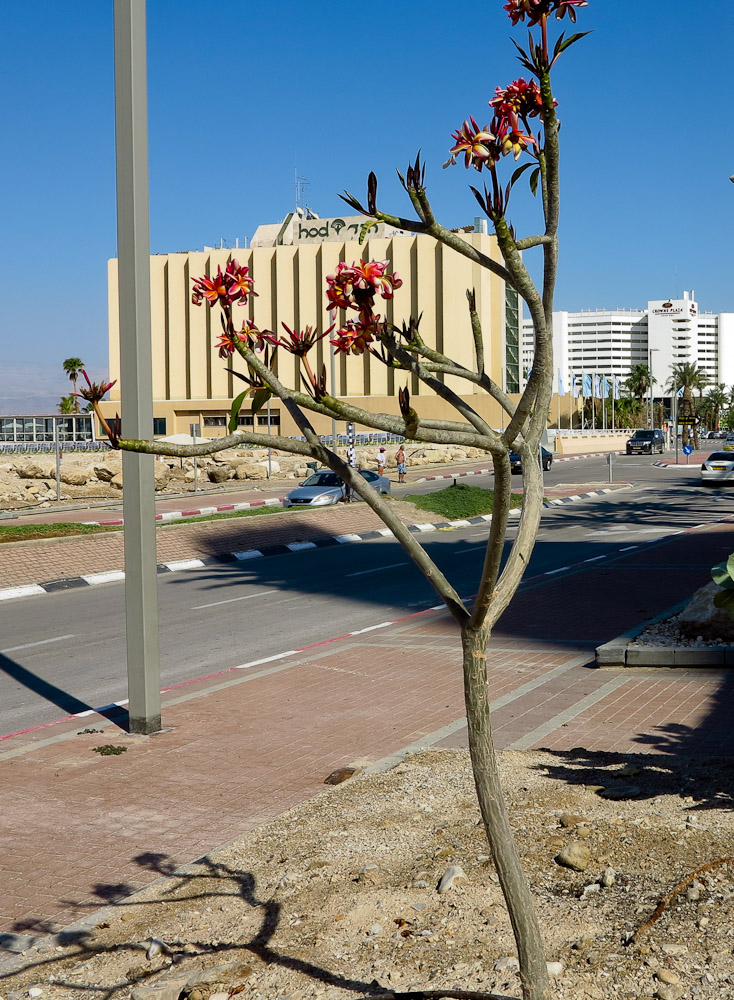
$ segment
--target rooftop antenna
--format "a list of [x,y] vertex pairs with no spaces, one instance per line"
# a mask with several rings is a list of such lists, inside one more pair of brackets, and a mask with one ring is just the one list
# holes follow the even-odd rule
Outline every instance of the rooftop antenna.
[[306,209],[305,198],[305,189],[310,183],[307,178],[298,175],[297,166],[294,170],[295,200],[296,208]]

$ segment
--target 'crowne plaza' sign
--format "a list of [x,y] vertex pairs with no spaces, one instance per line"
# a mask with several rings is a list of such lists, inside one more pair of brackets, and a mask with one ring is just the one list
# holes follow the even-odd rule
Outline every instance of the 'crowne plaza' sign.
[[[362,216],[340,218],[296,219],[293,230],[293,243],[314,243],[332,241],[358,240],[361,227],[369,220]],[[367,238],[388,238],[394,235],[404,235],[403,231],[380,222],[370,228]]]

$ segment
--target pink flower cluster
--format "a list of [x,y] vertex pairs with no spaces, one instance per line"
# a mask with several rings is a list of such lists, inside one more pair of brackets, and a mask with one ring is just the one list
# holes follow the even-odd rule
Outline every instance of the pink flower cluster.
[[361,261],[348,265],[343,262],[339,263],[335,273],[327,276],[327,298],[330,309],[340,308],[358,310],[358,320],[350,319],[337,331],[336,338],[331,341],[338,353],[362,354],[379,334],[381,322],[380,317],[374,314],[374,301],[377,294],[387,300],[392,299],[395,292],[403,283],[398,274],[387,272],[388,261]]
[[225,328],[217,344],[219,357],[225,359],[233,355],[236,349],[237,342],[246,344],[254,350],[262,351],[270,337],[270,331],[260,331],[256,326],[253,320],[248,320],[243,323],[240,331],[235,331],[231,328]]
[[192,303],[199,306],[205,299],[212,308],[218,303],[225,307],[237,302],[241,305],[246,304],[249,295],[257,295],[253,290],[254,282],[249,276],[249,268],[240,266],[237,260],[232,259],[227,265],[224,274],[218,266],[216,275],[212,278],[205,276],[194,280],[192,295]]
[[575,8],[589,5],[587,0],[509,0],[503,7],[508,13],[513,25],[528,18],[530,28],[535,25],[554,12],[557,19],[561,19],[568,13],[571,21],[576,22],[576,13]]

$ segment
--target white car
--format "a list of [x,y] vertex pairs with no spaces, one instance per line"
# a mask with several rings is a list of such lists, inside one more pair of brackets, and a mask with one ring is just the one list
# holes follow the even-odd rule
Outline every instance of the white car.
[[[335,473],[328,470],[321,470],[314,473],[296,489],[290,492],[283,500],[284,507],[289,508],[297,506],[319,506],[335,504],[345,499],[347,491],[345,482]],[[359,474],[380,494],[389,494],[391,487],[390,480],[369,470],[360,470]],[[361,499],[355,494],[353,499]]]
[[701,467],[701,480],[702,484],[707,484],[721,482],[734,481],[734,451],[720,451],[710,454]]

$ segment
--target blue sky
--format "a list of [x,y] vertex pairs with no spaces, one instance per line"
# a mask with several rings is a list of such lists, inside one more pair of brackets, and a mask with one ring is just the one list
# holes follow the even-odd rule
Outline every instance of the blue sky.
[[[494,88],[522,75],[509,37],[524,41],[526,31],[512,28],[499,0],[426,0],[422,3],[376,0],[370,6],[284,0],[267,3],[148,0],[151,251],[187,250],[252,234],[259,223],[280,221],[294,205],[294,173],[307,178],[306,201],[320,215],[343,214],[340,190],[362,194],[370,168],[380,179],[380,206],[405,214],[410,207],[394,176],[422,149],[426,161],[428,190],[438,217],[450,227],[470,223],[478,209],[466,185],[482,179],[460,166],[443,171],[452,131],[470,113],[485,125]],[[734,10],[725,0],[704,3],[627,0],[591,0],[574,30],[594,30],[560,60],[554,80],[563,129],[561,263],[556,308],[634,307],[693,288],[702,310],[734,311],[732,228],[734,205],[730,43],[734,33]],[[98,377],[107,371],[106,259],[116,254],[112,0],[37,0],[33,5],[3,4],[0,176],[2,196],[0,412],[52,408],[69,386],[59,367],[65,357],[80,356]],[[539,210],[522,182],[514,191],[510,215],[520,235],[537,230]]]

